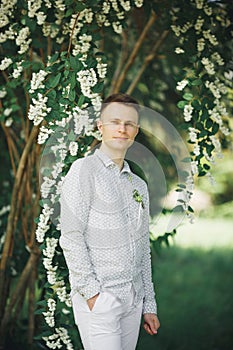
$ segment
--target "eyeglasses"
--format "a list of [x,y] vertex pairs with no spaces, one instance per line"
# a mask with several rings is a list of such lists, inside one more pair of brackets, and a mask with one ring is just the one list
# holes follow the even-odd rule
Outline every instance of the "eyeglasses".
[[105,125],[111,128],[112,129],[116,129],[121,125],[123,125],[128,131],[135,130],[138,126],[139,128],[139,125],[133,122],[129,121],[122,121],[118,119],[114,120],[112,120],[108,122],[104,123],[101,124],[104,125]]

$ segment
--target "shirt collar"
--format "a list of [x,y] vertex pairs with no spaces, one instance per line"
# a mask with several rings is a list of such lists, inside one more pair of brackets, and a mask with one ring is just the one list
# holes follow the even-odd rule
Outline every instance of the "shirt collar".
[[[116,165],[112,159],[107,155],[99,149],[96,149],[94,153],[103,163],[106,167],[109,167],[116,166]],[[131,172],[131,171],[128,163],[124,159],[123,167],[121,171],[122,172],[132,173]]]

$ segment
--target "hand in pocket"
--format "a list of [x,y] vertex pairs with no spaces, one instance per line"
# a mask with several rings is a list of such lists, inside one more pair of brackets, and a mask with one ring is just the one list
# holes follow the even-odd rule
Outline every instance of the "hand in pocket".
[[87,301],[88,306],[90,310],[90,312],[93,308],[98,297],[99,297],[99,293],[97,294],[91,298],[90,297]]

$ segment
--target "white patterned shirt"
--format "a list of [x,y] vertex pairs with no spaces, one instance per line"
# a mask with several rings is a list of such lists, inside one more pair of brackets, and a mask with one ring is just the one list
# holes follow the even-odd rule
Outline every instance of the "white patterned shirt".
[[[94,154],[77,160],[73,163],[62,184],[61,205],[61,233],[60,242],[68,268],[72,295],[78,292],[87,300],[103,290],[110,291],[123,302],[127,300],[132,285],[135,291],[135,305],[143,298],[143,313],[157,313],[154,289],[152,281],[149,233],[149,197],[146,183],[130,170],[129,164],[125,160],[122,171],[104,152],[97,149]],[[143,202],[137,202],[133,196],[134,189],[139,194]]]

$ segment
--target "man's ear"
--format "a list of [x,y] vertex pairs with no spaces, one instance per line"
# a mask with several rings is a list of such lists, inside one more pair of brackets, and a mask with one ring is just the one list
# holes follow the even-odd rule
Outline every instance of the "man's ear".
[[101,133],[102,135],[102,126],[103,128],[102,122],[99,118],[97,121],[97,127],[98,129]]

